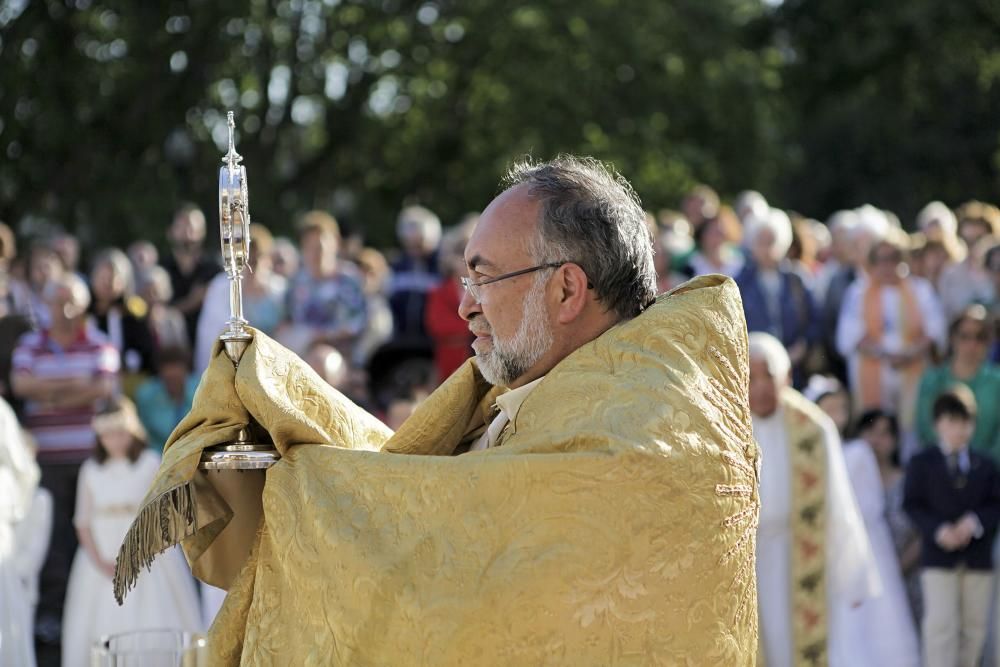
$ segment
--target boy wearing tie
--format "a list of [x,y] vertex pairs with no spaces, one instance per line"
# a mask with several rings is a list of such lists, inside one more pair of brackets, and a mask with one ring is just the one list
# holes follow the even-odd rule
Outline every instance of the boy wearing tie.
[[922,635],[925,664],[937,667],[971,667],[981,660],[990,610],[993,570],[991,551],[1000,515],[1000,488],[996,467],[990,459],[969,449],[969,445],[976,423],[977,406],[971,391],[966,386],[957,386],[940,395],[933,404],[933,419],[939,447],[926,449],[913,457],[907,468],[904,489],[904,509],[922,535],[921,584],[924,600]]

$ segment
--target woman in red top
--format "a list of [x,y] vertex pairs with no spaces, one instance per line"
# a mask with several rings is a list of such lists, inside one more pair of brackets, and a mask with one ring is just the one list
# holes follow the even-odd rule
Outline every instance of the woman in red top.
[[457,311],[464,292],[459,279],[466,274],[464,251],[478,217],[469,215],[461,223],[448,231],[442,241],[440,263],[445,279],[429,293],[424,315],[426,329],[432,339],[434,347],[434,359],[438,383],[442,382],[461,366],[471,355],[471,344],[474,339],[465,321],[459,315]]

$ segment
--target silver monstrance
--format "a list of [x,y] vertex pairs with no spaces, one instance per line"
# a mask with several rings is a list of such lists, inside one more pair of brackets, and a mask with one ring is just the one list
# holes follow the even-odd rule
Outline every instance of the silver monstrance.
[[[224,266],[230,282],[230,317],[220,339],[231,362],[237,366],[252,338],[243,315],[242,292],[242,280],[249,256],[250,241],[247,179],[241,156],[236,152],[234,134],[235,128],[234,113],[230,110],[227,115],[229,143],[228,152],[222,158],[219,180],[219,215],[221,248]],[[275,463],[280,457],[272,443],[268,442],[266,432],[252,421],[243,427],[232,442],[207,448],[203,452],[199,467],[206,470],[243,470],[266,469]]]

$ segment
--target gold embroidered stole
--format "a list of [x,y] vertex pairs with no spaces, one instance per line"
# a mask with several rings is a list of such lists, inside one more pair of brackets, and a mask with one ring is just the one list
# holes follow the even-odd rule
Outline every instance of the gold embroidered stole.
[[791,555],[792,635],[794,664],[816,666],[827,665],[827,632],[828,628],[826,578],[826,528],[827,462],[826,443],[822,429],[810,412],[814,407],[796,392],[787,389],[782,395],[788,439],[791,477],[792,528]]

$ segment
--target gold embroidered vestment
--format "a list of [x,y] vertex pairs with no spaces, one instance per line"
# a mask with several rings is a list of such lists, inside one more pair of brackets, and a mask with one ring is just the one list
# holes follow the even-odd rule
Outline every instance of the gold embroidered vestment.
[[[501,447],[452,456],[485,426],[496,394],[470,361],[441,386],[395,434],[321,382],[299,359],[258,332],[237,369],[218,353],[199,387],[192,412],[177,428],[166,448],[163,465],[120,555],[116,589],[121,594],[155,552],[181,540],[196,575],[227,587],[230,593],[208,637],[215,664],[375,665],[753,665],[757,648],[754,554],[758,510],[758,455],[749,416],[746,330],[739,294],[732,280],[709,275],[660,297],[646,312],[577,350],[553,369],[525,400]],[[202,449],[230,438],[250,414],[268,431],[282,455],[253,501],[227,501],[196,466]],[[212,550],[225,526],[243,522],[248,552]]]

